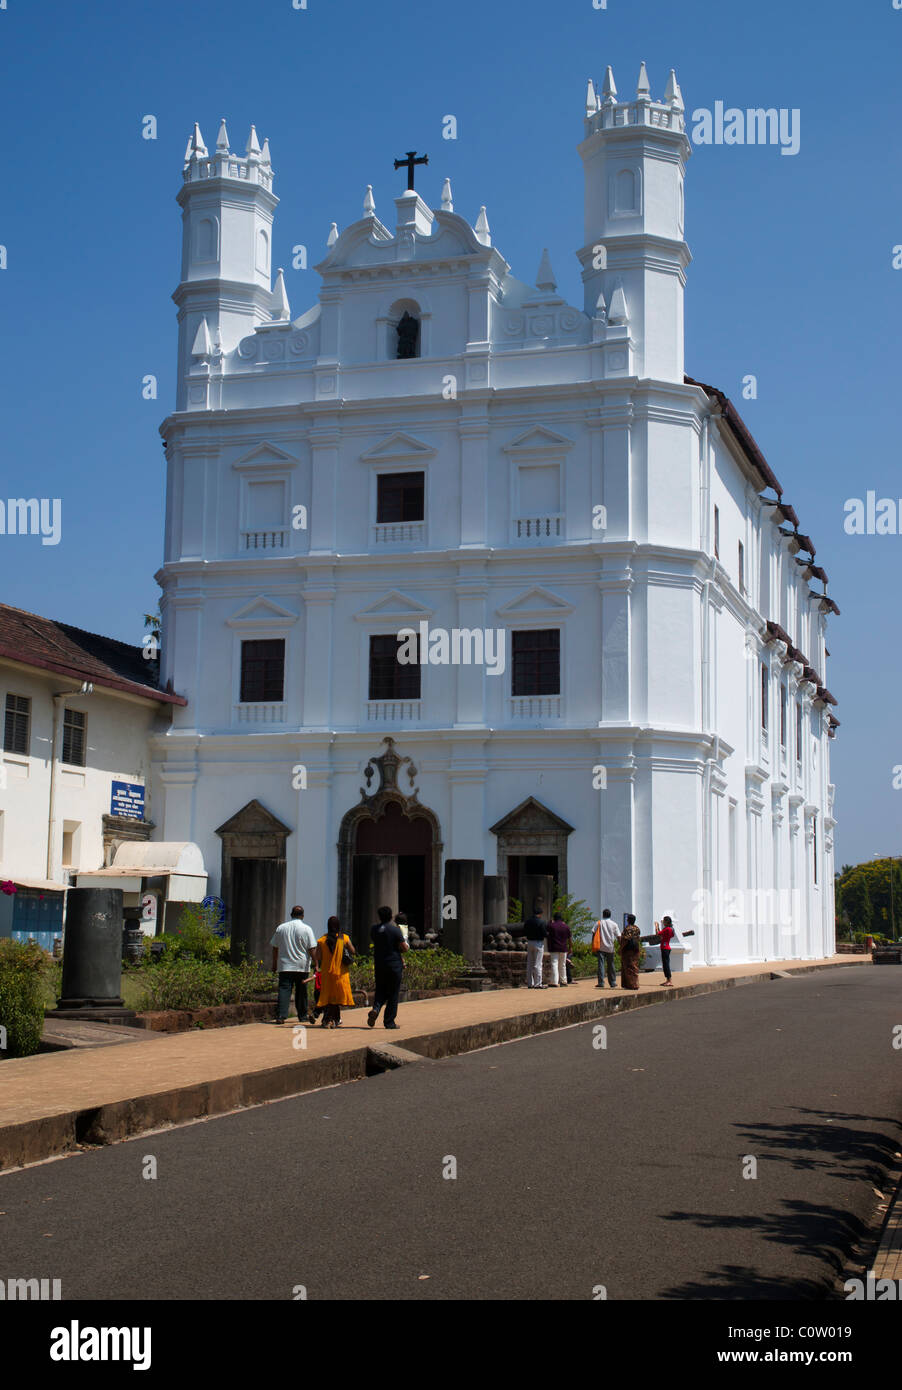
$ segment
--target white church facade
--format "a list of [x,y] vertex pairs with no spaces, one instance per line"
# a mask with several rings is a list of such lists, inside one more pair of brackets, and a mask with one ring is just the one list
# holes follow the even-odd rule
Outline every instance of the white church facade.
[[619,99],[610,70],[599,93],[590,82],[580,151],[585,173],[581,307],[560,298],[546,253],[533,287],[516,278],[493,241],[485,207],[472,224],[456,210],[447,179],[435,209],[409,187],[383,222],[369,187],[360,220],[328,237],[317,304],[292,318],[283,275],[270,265],[275,196],[269,147],[252,132],[243,156],[231,151],[224,121],[211,151],[196,126],[184,163],[177,406],[162,426],[168,466],[162,597],[162,679],[188,700],[151,744],[157,833],[167,841],[194,841],[233,916],[263,915],[253,942],[297,901],[317,928],[336,911],[347,930],[366,927],[360,865],[375,855],[390,862],[398,901],[418,931],[439,924],[444,861],[478,859],[518,897],[526,873],[545,873],[594,910],[633,911],[644,931],[665,913],[693,933],[692,964],[823,956],[833,953],[833,801],[828,748],[836,723],[826,679],[827,580],[776,477],[727,397],[684,374],[683,300],[690,255],[684,236],[684,174],[691,149],[677,80],[655,101],[643,65],[635,98]]

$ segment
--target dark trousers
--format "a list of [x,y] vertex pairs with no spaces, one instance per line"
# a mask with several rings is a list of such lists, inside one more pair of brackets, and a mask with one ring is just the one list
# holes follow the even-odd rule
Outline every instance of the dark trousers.
[[278,975],[279,984],[278,989],[277,1017],[281,1019],[287,1019],[291,1000],[292,992],[294,988],[298,1019],[302,1022],[306,1021],[308,1015],[306,975],[302,972],[286,971],[280,971]]
[[375,989],[373,1005],[373,1011],[377,1016],[384,1004],[385,1008],[384,1024],[388,1025],[394,1022],[397,1014],[402,978],[402,969],[397,967],[389,967],[376,965],[375,970]]
[[598,984],[603,986],[606,972],[608,985],[613,989],[616,985],[616,976],[613,952],[607,952],[599,951],[597,957],[597,978]]
[[671,965],[670,960],[671,954],[670,949],[661,948],[661,954],[662,966],[665,978],[668,982],[671,978]]

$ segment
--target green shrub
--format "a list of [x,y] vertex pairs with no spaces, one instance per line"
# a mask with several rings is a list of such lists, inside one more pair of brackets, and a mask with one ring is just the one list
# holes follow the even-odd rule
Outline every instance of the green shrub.
[[188,904],[183,910],[176,928],[157,937],[144,939],[142,966],[157,959],[156,953],[152,951],[152,942],[162,943],[163,949],[160,960],[188,957],[207,962],[228,962],[230,942],[228,937],[217,936],[215,928],[219,917],[215,908],[205,908],[200,904]]
[[44,980],[49,964],[49,958],[36,942],[21,943],[11,938],[2,938],[0,942],[0,1026],[6,1029],[6,1056],[11,1057],[25,1057],[37,1052],[40,1045],[44,1020]]
[[[403,988],[410,990],[433,990],[451,987],[456,979],[466,970],[468,962],[461,956],[442,949],[409,950],[403,955],[404,975]],[[371,952],[366,955],[359,953],[349,971],[351,987],[354,992],[372,992],[376,986],[373,959]]]
[[409,951],[404,957],[404,985],[409,990],[432,990],[450,987],[459,976],[467,969],[468,963],[464,957],[443,949]]
[[141,1012],[171,1009],[193,1009],[245,1001],[253,995],[275,988],[275,978],[257,962],[246,962],[235,967],[224,962],[176,956],[166,958],[142,971],[142,989],[136,1005]]
[[571,962],[572,974],[574,979],[588,978],[595,975],[597,970],[597,958],[591,949],[591,941],[574,941],[571,951]]
[[508,905],[507,923],[512,924],[518,924],[523,922],[523,906],[521,900],[514,898],[510,898]]
[[555,885],[555,897],[552,907],[552,915],[567,923],[570,928],[572,942],[591,942],[591,938],[597,918],[588,908],[587,904],[582,900],[576,900],[573,895],[564,893]]

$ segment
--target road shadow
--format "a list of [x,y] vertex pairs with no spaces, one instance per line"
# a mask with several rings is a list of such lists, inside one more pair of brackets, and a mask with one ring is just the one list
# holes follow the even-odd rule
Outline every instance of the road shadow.
[[[866,1242],[870,1234],[867,1222],[855,1213],[837,1206],[798,1199],[786,1199],[772,1212],[732,1214],[676,1211],[661,1218],[666,1221],[690,1223],[703,1230],[751,1232],[766,1240],[784,1246],[800,1257],[817,1260],[824,1268],[823,1277],[796,1278],[762,1273],[747,1265],[721,1265],[702,1278],[687,1281],[661,1293],[661,1299],[820,1299],[836,1296],[835,1279],[848,1269],[854,1250]],[[882,1189],[899,1147],[902,1128],[896,1118],[799,1107],[793,1114],[799,1118],[773,1123],[736,1124],[741,1144],[736,1156],[753,1155],[762,1165],[785,1164],[794,1170],[858,1186],[876,1201],[872,1188]]]

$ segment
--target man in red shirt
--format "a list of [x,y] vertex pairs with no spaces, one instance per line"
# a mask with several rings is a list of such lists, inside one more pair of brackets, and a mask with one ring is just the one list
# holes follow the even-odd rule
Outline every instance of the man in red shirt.
[[656,940],[660,947],[662,963],[665,979],[661,982],[663,986],[672,986],[670,957],[671,949],[671,943],[675,933],[670,916],[664,916],[661,923],[655,922],[656,934]]

